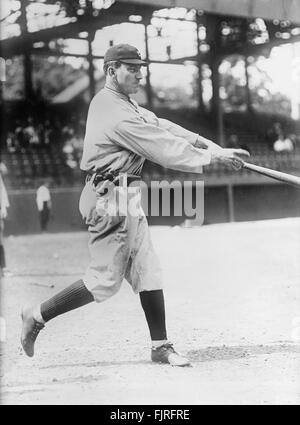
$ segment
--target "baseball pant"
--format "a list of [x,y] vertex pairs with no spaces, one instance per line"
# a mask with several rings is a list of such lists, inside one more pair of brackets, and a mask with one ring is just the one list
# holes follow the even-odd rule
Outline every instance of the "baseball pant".
[[4,246],[4,221],[1,217],[0,219],[0,267],[1,269],[6,267],[5,253]]
[[[102,302],[116,293],[120,288],[124,278],[128,281],[135,293],[162,289],[162,271],[157,257],[154,251],[149,232],[148,223],[141,206],[141,189],[136,185],[128,187],[127,185],[115,186],[112,182],[99,183],[96,190],[90,180],[85,186],[81,195],[79,209],[88,226],[90,235],[89,246],[91,261],[83,278],[84,283],[97,302]],[[108,193],[103,193],[105,188]]]
[[39,212],[40,218],[40,226],[41,230],[46,230],[49,220],[50,216],[50,212],[47,201],[46,203],[45,201],[43,204],[43,209]]

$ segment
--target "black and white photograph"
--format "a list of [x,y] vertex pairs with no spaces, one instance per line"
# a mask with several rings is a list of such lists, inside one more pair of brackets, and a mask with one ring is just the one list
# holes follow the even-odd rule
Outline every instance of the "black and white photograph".
[[195,408],[206,405],[300,405],[300,0],[1,0],[0,14],[0,405],[95,405],[104,408],[109,423],[188,423],[195,419]]

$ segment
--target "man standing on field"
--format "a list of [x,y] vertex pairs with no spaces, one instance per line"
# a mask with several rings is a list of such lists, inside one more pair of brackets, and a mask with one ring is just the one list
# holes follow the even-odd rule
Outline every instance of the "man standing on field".
[[[165,307],[160,265],[153,248],[145,215],[141,207],[138,207],[139,214],[123,214],[118,210],[113,214],[108,213],[110,204],[114,201],[116,192],[125,197],[128,206],[131,200],[131,191],[127,190],[132,181],[137,187],[145,159],[149,160],[168,168],[190,173],[201,173],[204,165],[217,162],[238,168],[243,164],[238,155],[248,155],[248,152],[240,149],[223,149],[214,143],[167,120],[158,118],[155,114],[139,106],[129,95],[137,93],[142,76],[141,67],[146,65],[135,47],[125,44],[119,44],[107,50],[104,59],[105,86],[91,101],[88,115],[81,168],[89,174],[80,199],[80,211],[89,227],[91,261],[83,278],[42,304],[24,309],[22,315],[23,319],[22,344],[27,355],[33,356],[36,337],[46,322],[61,314],[94,301],[100,303],[118,292],[125,277],[134,292],[139,295],[151,336],[151,358],[153,362],[166,363],[176,366],[186,366],[190,364],[188,359],[177,353],[167,336],[165,317]],[[138,186],[133,196],[140,192]]]

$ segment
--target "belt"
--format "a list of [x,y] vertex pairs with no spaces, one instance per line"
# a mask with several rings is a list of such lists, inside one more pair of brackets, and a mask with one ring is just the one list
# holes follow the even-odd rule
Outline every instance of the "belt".
[[137,175],[130,174],[124,173],[97,173],[89,174],[86,177],[86,183],[91,180],[92,180],[92,184],[96,187],[100,182],[108,181],[113,182],[115,186],[127,186],[127,185],[132,183],[132,182],[141,180],[141,177]]

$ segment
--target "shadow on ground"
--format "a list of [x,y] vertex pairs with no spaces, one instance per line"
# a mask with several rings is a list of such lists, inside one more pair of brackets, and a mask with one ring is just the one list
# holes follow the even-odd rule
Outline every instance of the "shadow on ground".
[[197,350],[193,350],[189,351],[188,356],[193,362],[218,361],[252,357],[259,355],[262,355],[278,353],[300,353],[300,345],[288,344],[277,344],[275,345],[260,345],[238,346],[226,346],[226,345],[215,347],[208,347],[204,349]]

